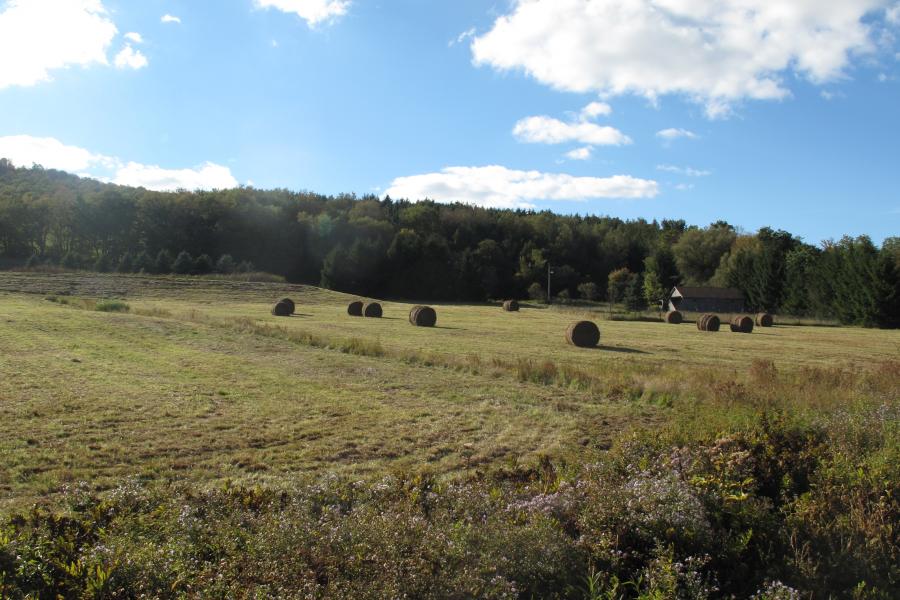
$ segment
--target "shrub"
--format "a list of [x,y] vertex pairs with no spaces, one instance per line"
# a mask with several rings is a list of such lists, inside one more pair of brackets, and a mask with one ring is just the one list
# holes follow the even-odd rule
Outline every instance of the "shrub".
[[96,302],[94,309],[97,311],[104,312],[130,312],[130,306],[126,303],[124,301],[112,299],[105,299]]
[[596,283],[589,281],[578,285],[577,290],[582,299],[590,301],[595,301],[599,299],[599,288]]
[[533,282],[527,289],[527,293],[529,298],[535,301],[546,301],[546,294],[541,285],[537,282]]

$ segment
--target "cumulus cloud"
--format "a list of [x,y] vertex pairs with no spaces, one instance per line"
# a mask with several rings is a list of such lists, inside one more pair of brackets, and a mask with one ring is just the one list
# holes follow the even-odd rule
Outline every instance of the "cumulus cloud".
[[121,69],[128,68],[136,70],[147,66],[148,61],[145,55],[139,50],[134,50],[131,45],[128,44],[115,56],[114,63],[116,67]]
[[153,165],[146,165],[133,162],[129,162],[118,168],[113,182],[118,184],[145,188],[160,191],[169,191],[179,189],[230,189],[238,186],[238,182],[233,176],[228,167],[209,162],[192,169],[166,169]]
[[657,132],[655,136],[667,141],[672,141],[679,138],[692,139],[696,139],[699,137],[694,132],[680,128],[667,128]]
[[392,197],[419,200],[427,198],[442,202],[461,202],[479,206],[497,208],[534,208],[534,201],[582,201],[591,199],[612,198],[632,199],[655,197],[659,191],[656,181],[621,175],[602,178],[594,177],[576,177],[571,175],[515,170],[496,165],[479,167],[446,167],[439,172],[398,178],[394,179],[386,193]]
[[520,142],[532,143],[555,144],[570,142],[577,142],[596,145],[625,145],[633,143],[630,138],[617,129],[609,126],[603,126],[588,122],[567,123],[557,119],[546,116],[532,116],[520,120],[514,125],[513,134]]
[[51,79],[50,71],[75,66],[87,67],[94,64],[108,65],[106,51],[117,33],[117,29],[100,0],[8,0],[0,13],[0,60],[0,89],[11,86],[30,86]]
[[172,191],[178,189],[225,189],[237,187],[238,183],[227,167],[210,162],[206,162],[194,168],[184,169],[166,169],[153,165],[145,165],[131,161],[124,162],[117,158],[94,153],[80,147],[67,145],[52,137],[37,137],[25,135],[0,137],[0,157],[7,158],[17,165],[28,166],[39,164],[47,168],[58,169],[123,185],[137,186],[159,191]]
[[590,146],[586,146],[571,150],[564,155],[571,160],[588,160],[592,155],[593,148]]
[[128,32],[123,36],[128,40],[137,44],[143,43],[143,39],[140,33],[134,32]]
[[786,3],[767,0],[581,0],[515,0],[511,12],[498,18],[489,32],[476,38],[471,45],[474,63],[502,70],[520,70],[555,89],[577,92],[598,92],[605,95],[636,94],[653,100],[666,94],[681,94],[705,105],[709,117],[727,115],[733,103],[744,99],[773,100],[790,95],[785,83],[796,73],[816,84],[841,78],[853,54],[872,51],[871,28],[863,18],[887,6],[887,0],[794,0]]
[[305,20],[310,27],[324,21],[329,21],[346,14],[350,4],[350,0],[254,0],[256,6],[260,8],[274,8],[281,11],[293,13]]
[[174,23],[181,24],[181,18],[170,14],[164,14],[161,18],[161,23]]
[[711,175],[711,171],[697,169],[690,167],[680,167],[672,165],[661,164],[656,166],[657,170],[674,173],[691,177],[702,177]]
[[609,116],[612,112],[612,108],[609,104],[602,102],[595,102],[590,103],[583,108],[580,114],[583,119],[594,119],[599,116]]

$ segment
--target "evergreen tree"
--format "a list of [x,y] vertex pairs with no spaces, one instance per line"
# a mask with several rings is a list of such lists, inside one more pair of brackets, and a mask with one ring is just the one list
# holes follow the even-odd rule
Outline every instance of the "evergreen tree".
[[192,257],[188,252],[183,250],[178,255],[172,264],[171,269],[173,273],[183,275],[190,274],[194,268],[194,261]]
[[645,310],[647,306],[643,291],[644,284],[643,277],[640,273],[635,273],[630,275],[624,290],[623,298],[626,308],[631,311],[638,311]]
[[126,251],[120,258],[116,267],[116,271],[119,273],[131,273],[133,269],[134,262],[130,253]]
[[154,272],[158,274],[169,274],[172,270],[172,265],[173,261],[171,255],[167,250],[163,249],[157,255],[154,264]]
[[150,256],[146,251],[140,252],[132,263],[132,271],[136,273],[150,273],[154,271],[154,262]]
[[199,274],[207,274],[212,272],[213,268],[212,261],[209,255],[205,254],[201,254],[193,263],[193,272]]
[[224,274],[231,274],[236,270],[237,264],[230,254],[225,254],[220,257],[216,263],[215,270],[216,272]]

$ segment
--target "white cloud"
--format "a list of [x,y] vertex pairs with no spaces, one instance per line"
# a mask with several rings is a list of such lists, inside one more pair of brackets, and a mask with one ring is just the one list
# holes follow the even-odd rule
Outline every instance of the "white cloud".
[[100,0],[9,0],[0,15],[0,89],[11,86],[29,86],[51,79],[50,71],[75,66],[108,65],[106,52],[117,32],[117,28],[110,19]]
[[681,138],[692,139],[696,139],[699,137],[693,132],[685,129],[677,128],[667,128],[657,132],[656,136],[665,140],[670,141]]
[[118,184],[145,188],[160,191],[170,191],[178,189],[194,190],[199,189],[230,189],[238,186],[238,182],[233,176],[228,167],[207,162],[194,169],[166,169],[153,165],[146,165],[133,162],[129,162],[117,169],[113,182]]
[[590,146],[586,146],[577,148],[570,151],[565,154],[566,157],[572,160],[588,160],[592,156],[593,148]]
[[136,70],[147,66],[148,61],[145,55],[139,50],[134,50],[128,43],[115,57],[114,62],[116,67],[121,69],[130,68]]
[[689,191],[695,188],[694,184],[690,184],[680,183],[674,186],[675,189],[679,191]]
[[174,23],[181,24],[181,18],[170,14],[164,14],[161,18],[161,23]]
[[453,39],[448,42],[448,47],[451,47],[457,44],[459,44],[466,40],[466,39],[474,36],[477,30],[473,27],[459,34],[457,38]]
[[603,198],[644,198],[657,196],[658,184],[654,181],[619,175],[604,178],[590,177],[575,177],[570,175],[514,170],[501,166],[493,165],[481,167],[446,167],[439,172],[394,179],[386,193],[395,198],[407,198],[413,200],[431,199],[441,202],[461,202],[480,206],[498,208],[533,208],[533,201],[579,201]]
[[140,33],[134,32],[128,32],[123,36],[128,40],[137,44],[143,43],[143,39]]
[[633,143],[630,138],[617,129],[609,126],[602,126],[587,122],[568,123],[546,116],[532,116],[520,120],[514,125],[513,134],[518,141],[530,143],[556,144],[570,142],[599,145],[623,145]]
[[281,11],[293,13],[305,20],[310,27],[324,21],[329,21],[346,14],[350,4],[350,0],[254,0],[256,6],[260,8],[274,8]]
[[841,78],[853,54],[873,51],[875,47],[870,38],[871,28],[862,18],[887,5],[887,0],[793,0],[785,3],[768,0],[594,0],[515,0],[510,13],[498,18],[489,32],[476,38],[471,45],[474,63],[502,70],[520,70],[555,89],[577,92],[596,92],[607,95],[636,94],[653,100],[666,94],[681,94],[706,105],[709,117],[726,115],[734,102],[746,99],[780,99],[790,95],[785,84],[795,73],[817,84]]
[[7,158],[17,165],[24,166],[39,164],[47,168],[62,170],[123,185],[139,186],[158,191],[170,191],[178,189],[225,189],[237,187],[238,183],[227,167],[208,162],[192,169],[166,169],[153,165],[146,165],[134,162],[124,162],[117,158],[93,153],[81,147],[66,145],[52,137],[36,137],[25,135],[0,137],[0,157]]
[[890,23],[896,25],[900,25],[900,2],[898,2],[891,7],[887,9],[886,14],[886,20]]
[[90,152],[78,147],[65,145],[54,138],[47,137],[43,138],[24,135],[0,136],[0,157],[9,159],[16,165],[29,167],[33,164],[39,164],[45,167],[72,172],[78,172],[97,167],[109,168],[115,165],[115,159]]
[[661,164],[656,166],[657,170],[693,177],[702,177],[711,175],[711,171],[705,170],[701,170],[690,167],[680,167],[672,165]]
[[599,116],[609,116],[612,112],[612,108],[609,104],[602,102],[595,102],[590,103],[583,108],[580,114],[583,119],[593,119]]

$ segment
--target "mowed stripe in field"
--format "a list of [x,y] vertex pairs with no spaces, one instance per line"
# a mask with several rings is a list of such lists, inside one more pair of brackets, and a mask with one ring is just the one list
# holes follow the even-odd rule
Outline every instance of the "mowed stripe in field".
[[331,471],[372,475],[423,467],[442,473],[529,460],[539,453],[559,455],[602,444],[628,423],[652,418],[653,409],[616,406],[574,391],[519,382],[514,379],[412,365],[388,358],[357,356],[207,325],[138,315],[90,312],[48,302],[38,296],[0,296],[0,449],[0,505],[25,502],[59,491],[61,485],[86,479],[101,488],[124,476],[210,480],[272,481]]

